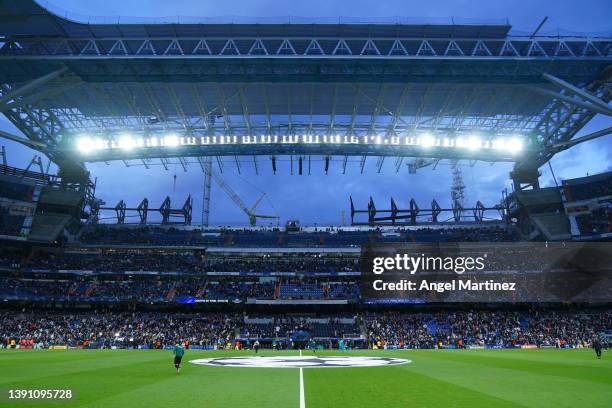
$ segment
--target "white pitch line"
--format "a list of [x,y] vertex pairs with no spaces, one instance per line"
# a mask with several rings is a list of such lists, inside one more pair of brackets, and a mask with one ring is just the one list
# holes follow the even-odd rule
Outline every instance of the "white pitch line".
[[303,368],[300,368],[300,404],[300,408],[304,408],[306,407],[305,402],[304,388],[303,375]]
[[[300,401],[299,402],[299,406],[300,408],[304,408],[306,407],[305,402],[304,386],[303,375],[303,368],[301,367],[299,368],[300,380],[300,390],[299,397]],[[302,355],[302,351],[300,348],[300,358]]]

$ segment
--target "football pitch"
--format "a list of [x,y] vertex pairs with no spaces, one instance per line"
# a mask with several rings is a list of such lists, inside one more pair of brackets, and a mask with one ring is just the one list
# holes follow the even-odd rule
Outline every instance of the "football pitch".
[[[189,360],[216,358],[220,364],[229,362],[228,357],[248,357],[256,355],[251,351],[205,351],[187,350],[179,376],[173,368],[171,350],[0,350],[0,387],[3,393],[1,407],[176,407],[187,408],[280,407],[284,408],[429,407],[590,407],[612,407],[612,355],[604,351],[603,360],[596,360],[593,350],[551,350],[437,350],[353,351],[346,353],[335,351],[317,351],[316,355],[324,360],[329,356],[378,357],[410,360],[404,364],[369,367],[263,368],[197,365]],[[70,389],[75,394],[71,400],[57,401],[7,400],[8,389]],[[299,351],[263,351],[258,354],[265,361],[298,361]],[[304,351],[302,355],[312,361],[313,351]],[[254,359],[242,359],[237,361],[259,361]]]

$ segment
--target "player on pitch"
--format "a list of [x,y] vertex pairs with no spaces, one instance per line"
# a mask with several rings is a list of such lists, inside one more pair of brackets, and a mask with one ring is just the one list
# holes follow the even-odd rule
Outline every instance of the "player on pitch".
[[314,339],[312,338],[311,337],[308,344],[308,348],[313,351],[314,354],[316,351],[316,343]]
[[592,346],[596,354],[596,358],[599,359],[601,359],[602,353],[602,343],[600,338],[596,335],[593,340],[592,342]]
[[182,358],[183,357],[185,353],[185,349],[180,341],[178,341],[175,345],[173,351],[174,361],[174,365],[176,369],[177,373],[177,375],[180,374],[180,366]]

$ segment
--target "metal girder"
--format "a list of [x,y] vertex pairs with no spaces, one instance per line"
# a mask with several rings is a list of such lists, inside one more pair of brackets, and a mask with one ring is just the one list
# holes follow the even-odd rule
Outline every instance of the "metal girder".
[[166,171],[168,171],[169,170],[167,162],[167,159],[163,158],[160,158],[160,161]]
[[599,98],[573,85],[568,82],[547,73],[543,73],[542,76],[549,81],[560,86],[566,90],[579,96],[604,110],[611,111],[610,105]]
[[393,112],[391,124],[389,126],[387,132],[387,136],[395,132],[395,129],[398,123],[401,119],[401,114],[404,108],[406,101],[409,89],[409,85],[404,85],[398,104],[395,111]]
[[166,87],[170,96],[176,111],[182,123],[185,130],[189,131],[191,124],[186,115],[183,109],[179,98],[175,91],[173,86],[167,84]]
[[[56,145],[57,141],[55,137],[64,126],[56,119],[55,115],[48,110],[41,108],[32,108],[25,106],[20,106],[16,105],[4,112],[8,119],[12,122],[23,132],[30,138],[36,141],[42,142],[51,147]],[[1,87],[3,94],[9,93],[10,89],[6,85]]]
[[550,97],[554,99],[560,100],[576,106],[581,107],[590,111],[608,116],[612,116],[612,108],[607,106],[603,107],[599,104],[588,102],[563,94],[546,89],[534,86],[528,86],[524,88]]
[[394,163],[395,169],[396,169],[396,173],[400,173],[399,172],[403,163],[404,157],[400,157],[402,156],[398,157],[397,157]]
[[432,165],[432,164],[437,165],[440,159],[420,158],[416,158],[410,163],[408,163],[408,169],[410,174],[415,174],[418,169],[426,167]]
[[[34,142],[30,147],[38,146],[37,149],[44,153],[59,166],[63,178],[69,181],[82,182],[88,178],[88,174],[84,167],[82,162],[68,154],[57,150],[58,143],[61,138],[61,131],[65,128],[61,122],[52,111],[40,105],[35,107],[23,104],[16,103],[3,112],[10,122],[14,125],[30,140]],[[5,84],[0,86],[0,93],[5,100],[14,100],[18,102],[22,92],[14,92],[15,88]],[[40,148],[40,144],[44,145],[44,148]]]
[[145,37],[141,36],[105,37],[45,37],[12,35],[7,37],[0,51],[0,58],[17,57],[25,59],[44,56],[51,59],[84,60],[130,58],[165,59],[177,58],[194,59],[215,59],[226,58],[259,59],[333,58],[368,59],[384,56],[388,58],[405,59],[425,58],[432,59],[458,59],[462,58],[483,59],[517,58],[524,59],[582,58],[587,59],[603,58],[609,54],[611,39],[604,37],[597,38],[581,37],[528,37],[512,36],[504,38],[400,37],[315,37],[299,36],[287,37],[281,34],[277,36],[229,37]]
[[22,96],[32,90],[43,85],[65,73],[67,70],[66,66],[43,76],[39,78],[32,80],[18,88],[12,90],[3,94],[0,98],[0,106],[1,106],[10,101]]
[[[575,85],[590,82],[612,59],[611,38],[555,37],[456,38],[400,37],[334,35],[330,36],[288,35],[279,31],[279,35],[233,37],[129,36],[97,36],[67,37],[7,36],[0,50],[0,77],[9,79],[2,86],[0,100],[8,100],[21,94],[8,108],[7,115],[30,139],[50,146],[57,159],[64,151],[57,147],[60,143],[69,144],[74,136],[87,133],[108,134],[123,132],[146,133],[184,131],[184,135],[334,135],[405,135],[414,130],[452,132],[463,131],[532,134],[545,149],[570,138],[596,112],[610,114],[606,91]],[[425,156],[416,149],[405,151],[376,146],[339,148],[323,146],[256,147],[254,153],[245,153],[246,147],[215,147],[210,149],[198,148],[180,150],[187,155],[295,154],[302,156],[313,154]],[[38,81],[65,69],[64,64],[86,84],[69,103],[45,106],[39,98],[63,93],[60,89],[43,89],[37,94],[29,94],[35,82],[23,85],[29,76]],[[564,93],[544,94],[558,98],[544,113],[521,113],[521,92],[504,93],[502,88],[515,84],[540,84],[546,81],[562,88]],[[333,102],[322,112],[317,112],[317,84],[334,83],[326,95]],[[105,97],[98,100],[100,108],[82,105],[76,99],[91,99],[95,88]],[[261,84],[263,97],[261,101],[245,88],[251,83]],[[277,83],[289,84],[284,100],[273,90]],[[297,90],[302,83],[308,83],[309,98],[301,98]],[[168,152],[148,153],[134,158],[171,157]],[[403,87],[399,100],[389,104],[387,98],[399,95],[398,83]],[[342,109],[353,101],[349,122]],[[457,85],[475,84],[467,93]],[[185,94],[177,85],[187,82],[189,87]],[[216,124],[214,115],[223,116],[222,126]],[[219,100],[207,88],[213,83]],[[342,85],[356,88],[355,93],[348,93]],[[229,102],[235,95],[240,99],[240,105]],[[454,103],[458,95],[466,95],[461,103]],[[440,83],[450,85],[442,91],[437,88]],[[536,152],[540,161],[549,154]],[[287,109],[279,115],[278,105]],[[113,90],[112,82],[122,84]],[[413,110],[407,115],[406,104]],[[153,114],[156,122],[148,123]],[[104,160],[121,157],[99,157]],[[421,103],[413,108],[415,99]]]
[[[539,123],[535,127],[534,132],[537,136],[541,149],[536,152],[523,156],[520,161],[515,164],[514,171],[519,174],[521,170],[525,170],[536,169],[549,160],[556,152],[554,145],[568,141],[589,121],[595,116],[595,112],[575,104],[570,104],[562,100],[555,100],[548,108]],[[584,87],[585,91],[599,99],[607,103],[612,99],[612,94],[607,89],[605,85],[602,81],[596,81]]]
[[241,174],[241,170],[240,163],[238,159],[238,156],[234,156],[237,172],[239,174]]
[[223,171],[223,162],[221,158],[217,155],[216,158],[217,163],[219,170],[219,171],[222,175]]
[[135,148],[130,150],[118,149],[112,149],[83,153],[79,153],[74,147],[65,151],[89,163],[104,161],[141,159],[147,158],[195,157],[200,156],[231,156],[235,162],[239,156],[283,156],[295,155],[304,156],[308,155],[361,156],[397,156],[423,158],[450,159],[459,159],[504,162],[514,162],[531,153],[531,149],[526,147],[520,155],[491,149],[483,149],[473,150],[458,148],[424,148],[418,145],[397,145],[370,143],[288,143],[259,143],[201,144],[183,145],[171,148]]
[[360,174],[363,174],[364,170],[365,162],[366,164],[367,157],[365,154],[360,160]]
[[46,144],[34,141],[18,136],[6,131],[0,130],[0,137],[19,143],[31,148],[42,151],[48,147]]
[[[479,200],[474,207],[464,208],[455,204],[450,208],[443,208],[433,199],[430,208],[420,208],[414,199],[410,200],[409,208],[399,208],[393,198],[390,199],[390,208],[379,209],[371,196],[366,209],[358,209],[350,196],[351,220],[351,225],[356,226],[360,225],[379,226],[407,226],[460,223],[471,224],[477,223],[482,225],[487,223],[493,226],[501,226],[507,221],[498,215],[503,208],[498,205],[486,208]],[[441,213],[450,217],[445,220],[439,220]],[[492,212],[496,215],[486,216]]]
[[209,119],[209,115],[207,107],[206,102],[201,96],[201,94],[195,84],[191,84],[190,89],[194,97],[196,103],[197,109],[205,129],[207,131],[211,130],[210,120]]
[[203,193],[202,212],[202,216],[201,223],[202,227],[208,227],[209,225],[210,209],[211,193],[212,171],[213,173],[212,164],[212,157],[198,157],[198,161],[201,167],[204,176],[203,183]]
[[385,157],[386,156],[380,156],[377,161],[377,165],[376,163],[377,169],[377,173],[381,173],[382,167],[384,163]]
[[[291,133],[299,135],[345,134],[362,135],[404,135],[416,129],[446,133],[473,131],[485,134],[496,132],[514,134],[529,133],[540,118],[539,111],[546,102],[545,98],[538,97],[532,98],[534,106],[524,107],[525,103],[533,103],[520,97],[520,92],[510,93],[505,86],[441,86],[437,84],[405,86],[401,94],[393,86],[377,84],[360,84],[368,91],[358,91],[360,85],[336,84],[327,88],[328,94],[316,95],[318,99],[341,91],[338,104],[342,104],[341,120],[336,121],[336,101],[316,112],[311,85],[307,88],[312,95],[300,101],[299,112],[294,116],[297,95],[290,97],[281,88],[275,88],[274,114],[270,112],[267,99],[253,92],[245,96],[243,84],[227,85],[224,93],[236,89],[235,95],[243,94],[241,105],[235,103],[225,104],[229,99],[218,92],[218,85],[194,84],[160,84],[155,86],[155,96],[149,89],[155,84],[118,86],[107,84],[87,83],[73,94],[54,98],[52,112],[63,126],[62,137],[77,137],[81,135],[116,137],[128,133],[138,136],[145,134],[155,135],[173,133],[198,136],[247,135],[282,135]],[[207,98],[215,107],[208,111],[200,97]],[[224,118],[215,124],[211,114],[216,111]],[[30,106],[35,109],[45,109],[42,102]],[[407,100],[411,103],[409,113],[403,109]],[[478,89],[462,99],[465,90]],[[286,104],[287,109],[281,112],[282,104]],[[267,88],[274,85],[266,85],[264,94],[268,94]],[[345,102],[353,99],[352,107]],[[215,98],[213,88],[220,98]],[[350,113],[350,123],[345,119]],[[392,105],[386,106],[390,98]]]
[[50,98],[56,95],[61,94],[70,90],[83,84],[83,82],[79,80],[75,80],[56,87],[40,90],[39,92],[25,96],[16,101],[5,103],[4,105],[0,105],[0,112],[2,112],[11,109],[28,105],[31,105],[44,98]]
[[259,168],[257,158],[257,156],[253,155],[253,163],[256,176],[257,175],[259,175]]
[[267,131],[271,133],[272,125],[272,121],[269,106],[267,88],[265,84],[262,87],[263,100],[264,108],[266,119],[266,123]]
[[187,172],[187,166],[186,162],[183,157],[178,157],[179,162],[181,165],[184,171]]
[[603,129],[568,141],[560,143],[557,143],[552,146],[555,149],[563,150],[581,143],[611,134],[612,134],[612,126],[607,128]]
[[108,60],[83,60],[79,61],[49,60],[38,57],[24,60],[15,56],[8,60],[0,58],[0,75],[10,75],[11,80],[18,82],[27,81],[67,64],[73,73],[87,82],[130,82],[235,83],[266,83],[271,84],[280,82],[301,84],[317,82],[336,83],[356,83],[361,82],[398,84],[411,83],[541,83],[547,81],[540,75],[545,71],[573,82],[588,82],[611,62],[612,56],[589,59],[572,58],[551,60],[530,59],[494,58],[490,60],[467,57],[448,59],[433,59],[429,57],[417,57],[406,60],[383,56],[363,56],[364,60],[340,58],[318,59],[312,60],[306,57],[279,61],[262,61],[235,56],[230,59],[214,60],[191,59],[186,55],[160,60],[144,58],[114,57]]
[[246,130],[248,135],[252,134],[251,133],[251,120],[250,116],[247,102],[246,97],[244,91],[244,86],[239,86],[238,90],[239,94],[239,98],[243,113],[244,118],[244,122],[246,126]]

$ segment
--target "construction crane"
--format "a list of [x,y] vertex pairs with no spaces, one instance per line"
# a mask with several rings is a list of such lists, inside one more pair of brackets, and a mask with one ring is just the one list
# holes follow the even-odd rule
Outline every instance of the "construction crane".
[[205,173],[205,177],[208,173],[216,183],[230,198],[248,217],[251,226],[256,226],[257,219],[279,219],[280,217],[276,215],[267,215],[254,213],[257,207],[266,196],[265,192],[263,192],[251,207],[247,207],[244,202],[231,187],[227,184],[222,176],[210,165],[203,166]]

